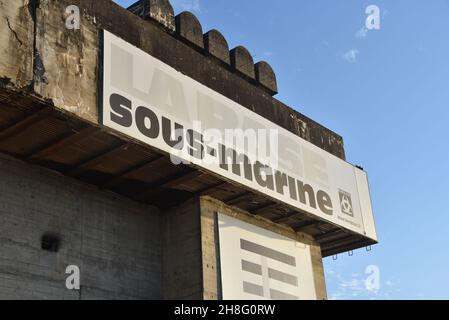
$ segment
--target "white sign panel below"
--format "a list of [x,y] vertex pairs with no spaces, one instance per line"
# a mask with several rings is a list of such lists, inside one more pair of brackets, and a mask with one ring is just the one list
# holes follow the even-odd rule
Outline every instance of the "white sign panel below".
[[303,244],[277,234],[222,214],[218,214],[222,296],[224,300],[316,300],[316,294],[310,249],[308,245]]

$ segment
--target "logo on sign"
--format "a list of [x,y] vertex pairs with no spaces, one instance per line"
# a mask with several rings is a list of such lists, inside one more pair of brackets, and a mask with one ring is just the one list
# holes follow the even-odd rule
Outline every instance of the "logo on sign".
[[[282,252],[242,239],[240,241],[242,250],[253,254],[259,258],[254,262],[242,259],[242,271],[248,274],[259,276],[261,283],[254,283],[249,280],[243,282],[243,291],[248,294],[264,298],[279,300],[298,300],[298,297],[289,293],[271,288],[270,282],[274,281],[290,287],[290,291],[298,287],[298,280],[295,269],[297,265],[296,258]],[[276,261],[279,267],[269,267],[270,261]],[[279,266],[283,266],[281,271]]]
[[354,212],[352,202],[352,198],[350,193],[340,190],[339,191],[339,196],[341,209],[342,213],[343,213],[352,217],[354,217]]

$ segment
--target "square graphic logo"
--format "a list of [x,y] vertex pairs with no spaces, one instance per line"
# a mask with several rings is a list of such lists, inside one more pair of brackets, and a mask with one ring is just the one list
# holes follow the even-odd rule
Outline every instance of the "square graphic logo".
[[243,291],[247,294],[259,297],[276,300],[298,300],[300,297],[284,291],[278,287],[272,287],[274,283],[282,284],[290,288],[289,290],[295,290],[299,285],[299,281],[296,272],[297,262],[295,257],[277,250],[272,249],[244,239],[240,239],[240,244],[241,250],[250,253],[247,258],[241,260],[241,269],[245,274],[243,278]]
[[339,190],[339,195],[341,210],[341,212],[352,217],[354,217],[354,212],[352,203],[352,199],[351,194],[345,191],[341,190]]

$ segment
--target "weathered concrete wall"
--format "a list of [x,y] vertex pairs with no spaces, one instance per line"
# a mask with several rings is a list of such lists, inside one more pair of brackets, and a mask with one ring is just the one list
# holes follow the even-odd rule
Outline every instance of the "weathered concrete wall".
[[98,53],[99,33],[93,17],[86,15],[82,17],[82,26],[80,30],[71,30],[66,28],[66,19],[68,15],[65,10],[71,3],[65,4],[61,1],[51,1],[45,0],[40,2],[36,12],[36,55],[41,62],[40,66],[35,67],[34,91],[46,99],[51,100],[55,106],[73,113],[93,123],[98,123],[97,91],[98,75]]
[[[161,248],[158,210],[152,207],[141,205],[120,197],[74,181],[40,168],[34,167],[0,154],[0,299],[155,299],[162,298],[161,280]],[[81,268],[81,291],[68,291],[65,286],[65,268],[73,264]],[[41,250],[41,237],[45,232],[57,233],[61,239],[61,246],[57,253]]]
[[16,88],[21,89],[31,85],[33,78],[33,57],[34,35],[34,24],[32,16],[32,6],[28,0],[16,0],[14,1],[0,1],[0,83],[4,85],[11,85]]
[[218,229],[216,222],[215,215],[217,212],[231,216],[243,221],[276,233],[297,241],[311,246],[312,264],[317,299],[322,300],[327,299],[327,293],[325,283],[323,266],[320,248],[313,240],[310,236],[300,233],[294,233],[291,229],[276,224],[261,217],[251,215],[248,213],[226,205],[223,203],[210,197],[202,197],[200,202],[201,206],[201,229],[202,251],[203,268],[204,290],[204,299],[209,300],[220,299],[221,288],[220,287],[219,260],[217,256],[218,250],[218,246],[216,233]]
[[164,299],[190,299],[201,300],[203,295],[202,270],[201,241],[201,236],[199,199],[195,198],[188,201],[163,213],[162,218],[163,256],[163,293]]

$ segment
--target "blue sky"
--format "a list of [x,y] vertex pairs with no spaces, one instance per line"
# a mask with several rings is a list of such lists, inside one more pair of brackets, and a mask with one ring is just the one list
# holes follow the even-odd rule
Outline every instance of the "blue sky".
[[[214,28],[223,32],[231,47],[245,45],[257,60],[267,60],[276,71],[280,93],[277,98],[343,136],[349,162],[362,165],[369,173],[372,194],[380,243],[369,252],[362,250],[355,251],[354,256],[340,255],[336,261],[331,258],[324,260],[329,298],[334,299],[449,299],[449,251],[446,246],[449,242],[449,140],[447,132],[449,115],[449,0],[370,0],[317,0],[249,1],[227,0],[171,0],[177,14],[185,9],[194,12],[200,20],[205,31]],[[365,24],[365,8],[372,3],[381,9],[381,30],[358,32]],[[373,291],[367,290],[364,281],[368,276],[365,272],[368,266],[378,266],[380,273],[380,289]],[[118,0],[125,7],[135,1]]]

